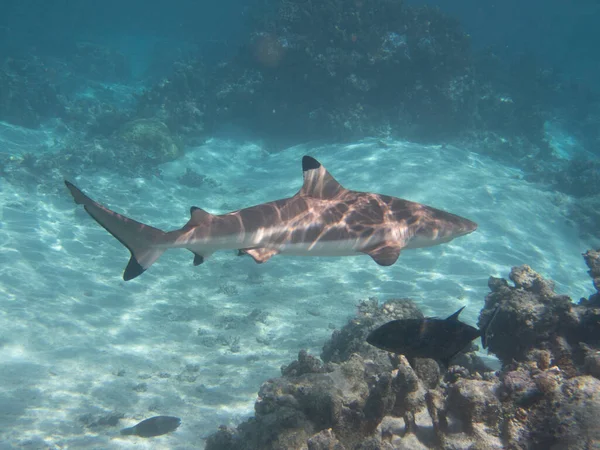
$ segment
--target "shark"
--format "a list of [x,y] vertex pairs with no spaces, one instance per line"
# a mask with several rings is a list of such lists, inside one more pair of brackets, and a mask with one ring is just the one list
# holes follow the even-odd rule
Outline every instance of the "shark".
[[87,196],[73,184],[64,180],[76,204],[82,205],[91,217],[124,245],[130,251],[130,257],[122,278],[127,282],[141,275],[168,249],[183,248],[194,253],[193,265],[198,266],[217,250],[236,250],[253,258],[256,263],[264,263],[275,255],[332,256],[369,255],[379,266],[389,266],[395,263],[403,250],[433,246],[476,231],[478,224],[465,218],[426,205],[390,196],[346,189],[331,175],[321,163],[311,156],[304,156],[302,160],[303,184],[299,191],[291,197],[257,205],[224,214],[213,214],[193,205],[190,210],[190,219],[182,228],[172,231],[164,231],[134,220],[109,209]]

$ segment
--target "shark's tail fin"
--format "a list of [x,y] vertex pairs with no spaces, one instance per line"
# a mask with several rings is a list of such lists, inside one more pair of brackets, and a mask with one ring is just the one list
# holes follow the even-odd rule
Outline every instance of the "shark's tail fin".
[[104,228],[130,250],[131,257],[123,275],[124,280],[128,281],[140,275],[147,269],[161,256],[165,249],[162,244],[166,244],[168,234],[160,230],[138,222],[112,211],[91,199],[71,183],[65,180],[66,185],[77,204],[82,204],[87,212]]

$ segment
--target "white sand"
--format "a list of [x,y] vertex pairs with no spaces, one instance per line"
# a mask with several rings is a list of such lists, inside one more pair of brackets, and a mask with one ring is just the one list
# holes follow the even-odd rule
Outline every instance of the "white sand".
[[[441,246],[404,252],[394,267],[379,267],[367,256],[339,258],[309,258],[277,256],[262,265],[229,252],[216,253],[201,266],[192,267],[193,254],[183,250],[169,252],[135,281],[124,283],[120,277],[129,257],[127,250],[74,204],[66,189],[59,195],[26,192],[1,180],[0,191],[0,448],[93,448],[178,449],[203,448],[203,439],[223,423],[235,425],[251,414],[260,383],[279,374],[280,365],[289,363],[303,347],[318,355],[333,326],[340,328],[355,312],[360,299],[406,297],[414,298],[428,315],[447,316],[463,305],[468,305],[461,318],[474,325],[486,294],[489,275],[506,277],[513,265],[528,264],[541,274],[556,281],[558,291],[578,299],[593,292],[581,253],[590,247],[561,214],[564,198],[521,180],[519,170],[503,166],[485,157],[453,148],[430,147],[390,141],[385,149],[375,140],[343,146],[294,148],[271,154],[256,145],[214,139],[201,147],[190,149],[184,159],[163,166],[163,178],[125,179],[107,173],[91,175],[84,173],[72,181],[93,198],[130,217],[163,229],[177,229],[188,220],[189,206],[196,205],[216,214],[293,195],[301,185],[301,156],[307,153],[319,159],[342,184],[351,189],[379,192],[421,202],[477,221],[479,231]],[[182,426],[173,434],[151,439],[118,436],[119,429],[156,414],[181,416]],[[192,190],[176,181],[188,166],[221,184]],[[86,428],[79,418],[87,413],[96,419],[115,411],[126,415],[117,427]],[[262,315],[259,321],[248,317],[255,310]],[[5,138],[2,151],[13,151]]]

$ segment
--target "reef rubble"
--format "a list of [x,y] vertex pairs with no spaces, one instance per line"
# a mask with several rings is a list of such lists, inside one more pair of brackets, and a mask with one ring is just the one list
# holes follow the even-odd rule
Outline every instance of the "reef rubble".
[[[409,299],[391,300],[380,306],[374,299],[361,303],[357,316],[335,333],[325,345],[320,359],[301,350],[297,360],[283,367],[281,377],[268,380],[261,386],[255,406],[255,415],[235,428],[223,426],[206,440],[206,450],[295,449],[324,450],[369,449],[588,449],[600,445],[600,293],[575,303],[568,297],[555,293],[553,282],[545,279],[527,265],[512,268],[509,276],[512,285],[505,279],[490,277],[489,290],[478,323],[485,323],[499,304],[499,308],[487,339],[490,351],[499,357],[502,370],[491,371],[476,354],[473,346],[454,359],[446,372],[433,360],[417,359],[412,367],[404,356],[394,355],[370,346],[364,341],[368,332],[390,319],[423,317],[416,305]],[[600,286],[600,251],[589,251],[584,255],[597,292]]]

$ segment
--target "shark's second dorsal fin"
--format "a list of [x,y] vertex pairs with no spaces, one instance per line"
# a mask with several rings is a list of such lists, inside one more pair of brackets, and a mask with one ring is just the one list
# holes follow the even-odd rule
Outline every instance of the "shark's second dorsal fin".
[[458,310],[446,319],[446,320],[451,321],[458,321],[459,316],[462,311],[465,307],[465,305]]
[[309,156],[304,156],[302,160],[303,175],[304,181],[303,186],[298,194],[306,196],[326,199],[335,197],[339,193],[345,189],[317,160]]

